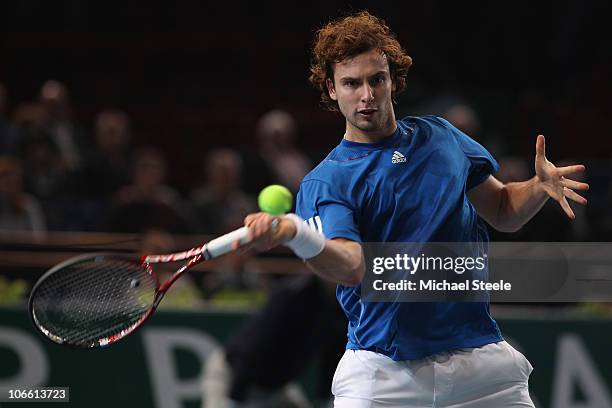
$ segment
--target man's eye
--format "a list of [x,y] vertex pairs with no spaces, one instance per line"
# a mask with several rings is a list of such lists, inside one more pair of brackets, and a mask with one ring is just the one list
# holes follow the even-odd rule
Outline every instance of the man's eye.
[[346,81],[344,84],[349,87],[354,87],[356,84],[356,82],[354,81]]
[[383,83],[385,79],[383,78],[385,77],[378,77],[373,80],[374,85],[375,84],[379,84]]

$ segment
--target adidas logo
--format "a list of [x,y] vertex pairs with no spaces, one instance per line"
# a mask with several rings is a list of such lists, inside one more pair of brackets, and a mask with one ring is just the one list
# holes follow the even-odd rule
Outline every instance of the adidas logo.
[[406,157],[404,155],[397,151],[394,151],[392,158],[392,162],[393,164],[405,162],[407,161]]

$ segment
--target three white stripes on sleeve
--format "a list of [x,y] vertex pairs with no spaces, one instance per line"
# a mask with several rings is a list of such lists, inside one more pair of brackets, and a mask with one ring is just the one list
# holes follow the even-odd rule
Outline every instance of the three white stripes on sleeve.
[[310,228],[322,234],[323,234],[323,230],[322,223],[319,215],[312,217],[304,221]]

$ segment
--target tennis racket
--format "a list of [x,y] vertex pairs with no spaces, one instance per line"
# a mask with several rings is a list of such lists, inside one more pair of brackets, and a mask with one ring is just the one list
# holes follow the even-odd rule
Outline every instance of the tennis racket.
[[[83,348],[95,348],[109,345],[127,336],[140,327],[152,316],[167,290],[183,273],[201,262],[215,258],[232,251],[232,242],[239,241],[242,246],[247,242],[248,229],[243,227],[198,247],[182,252],[160,255],[132,256],[123,254],[107,253],[86,254],[69,259],[47,271],[33,287],[29,301],[29,312],[34,324],[43,335],[55,343]],[[189,260],[161,284],[151,264],[175,262]]]

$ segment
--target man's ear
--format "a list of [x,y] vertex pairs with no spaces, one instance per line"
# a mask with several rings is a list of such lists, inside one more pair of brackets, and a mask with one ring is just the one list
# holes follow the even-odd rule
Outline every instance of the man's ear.
[[326,84],[329,95],[332,100],[337,101],[337,96],[335,90],[335,88],[332,80],[328,78],[327,80],[326,78]]

